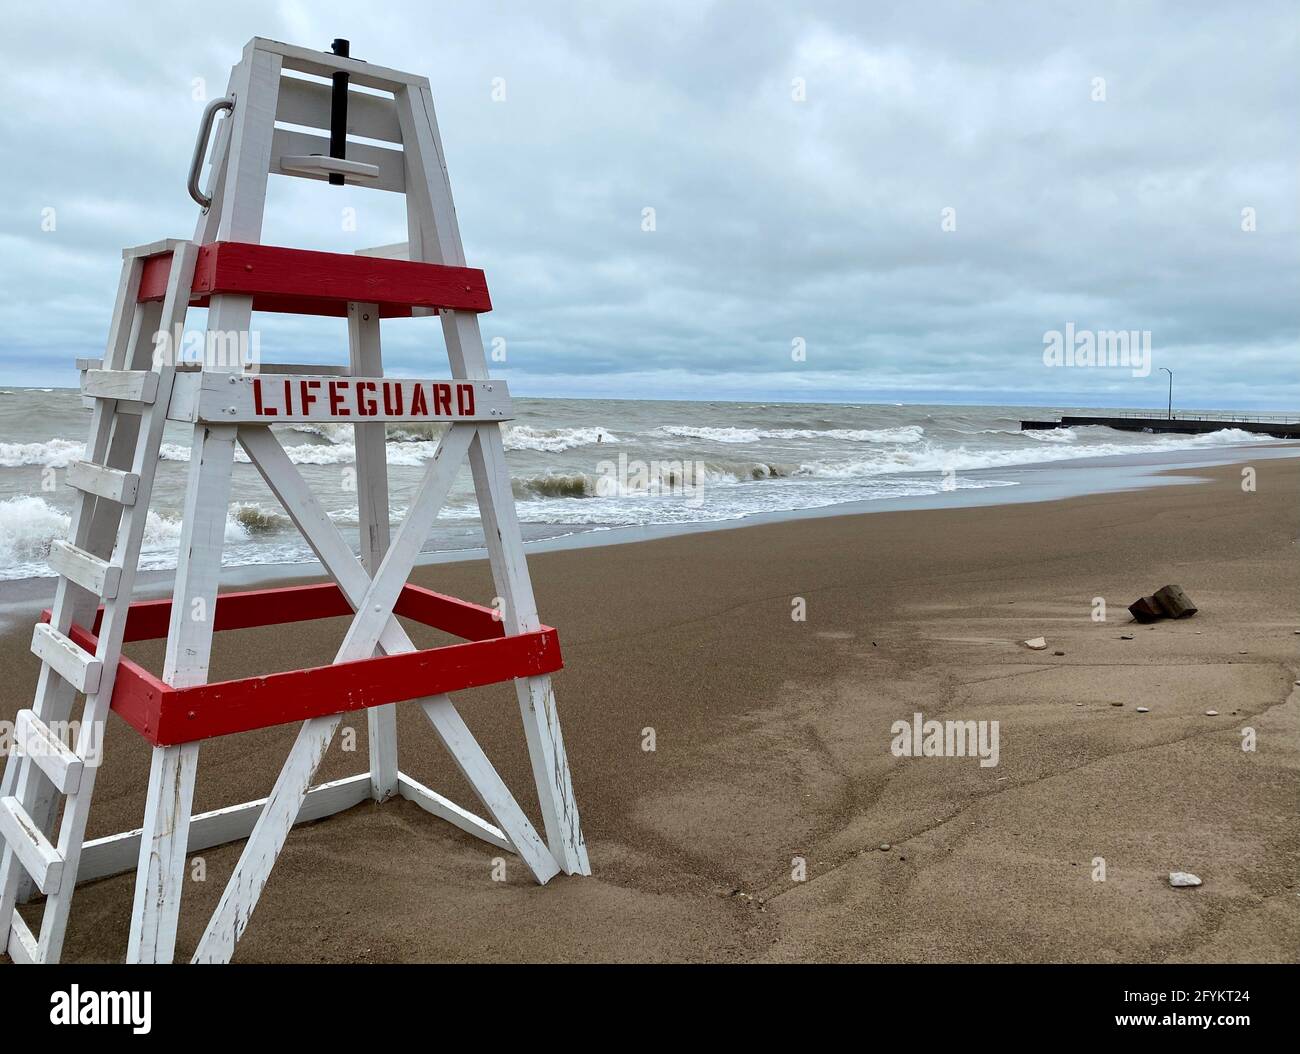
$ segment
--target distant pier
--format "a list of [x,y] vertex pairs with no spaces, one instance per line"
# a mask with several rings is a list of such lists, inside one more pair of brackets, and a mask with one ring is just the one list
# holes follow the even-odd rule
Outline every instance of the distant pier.
[[1200,434],[1232,428],[1277,438],[1300,439],[1300,415],[1262,415],[1251,417],[1222,414],[1179,414],[1171,417],[1146,410],[1110,416],[1062,416],[1058,421],[1022,420],[1020,424],[1022,430],[1037,430],[1063,428],[1078,426],[1104,426],[1119,430],[1156,433]]

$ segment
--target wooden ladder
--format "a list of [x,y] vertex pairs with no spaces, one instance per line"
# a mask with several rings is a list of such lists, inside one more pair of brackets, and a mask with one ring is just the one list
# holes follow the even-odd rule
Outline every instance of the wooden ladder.
[[[16,714],[14,742],[0,786],[0,943],[17,963],[55,963],[60,957],[138,562],[175,369],[165,361],[154,365],[154,334],[184,322],[195,260],[195,246],[175,242],[166,295],[163,303],[136,303],[144,260],[158,245],[126,250],[105,359],[82,361],[82,394],[91,402],[92,416],[85,458],[69,466],[65,481],[77,491],[67,541],[54,541],[48,562],[58,577],[50,621],[36,625],[31,649],[42,662],[33,706]],[[39,934],[34,934],[16,910],[32,885],[46,896]],[[89,653],[68,637],[73,624],[92,626],[101,601],[104,609],[95,653]],[[77,693],[86,697],[79,723],[69,723]],[[61,795],[64,801],[54,843],[44,832],[53,830]]]

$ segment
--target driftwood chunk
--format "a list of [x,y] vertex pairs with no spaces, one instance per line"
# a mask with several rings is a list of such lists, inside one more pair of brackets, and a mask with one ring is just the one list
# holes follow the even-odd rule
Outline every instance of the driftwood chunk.
[[1154,598],[1164,613],[1173,618],[1181,618],[1196,614],[1198,609],[1184,592],[1180,586],[1171,584],[1163,587],[1154,594]]
[[1166,616],[1166,612],[1158,601],[1155,595],[1140,598],[1128,607],[1128,611],[1137,621],[1145,623],[1153,622]]

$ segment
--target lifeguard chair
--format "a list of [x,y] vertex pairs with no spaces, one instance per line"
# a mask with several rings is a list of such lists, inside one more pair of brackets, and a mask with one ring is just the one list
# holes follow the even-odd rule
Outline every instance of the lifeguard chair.
[[[78,361],[92,416],[85,459],[68,468],[65,481],[78,491],[67,541],[54,543],[49,562],[59,577],[54,604],[35,629],[32,648],[42,663],[33,707],[20,712],[0,794],[0,943],[17,962],[57,962],[77,881],[137,868],[128,950],[129,962],[172,961],[187,852],[246,838],[246,845],[194,955],[194,962],[228,962],[293,824],[398,794],[521,860],[540,884],[558,873],[590,874],[549,675],[562,666],[556,632],[539,622],[514,506],[500,427],[512,414],[507,385],[489,376],[477,317],[491,306],[483,271],[467,268],[427,79],[349,58],[346,40],[325,53],[254,37],[233,69],[227,94],[205,108],[188,185],[203,210],[192,241],[166,241],[126,250],[104,359]],[[345,255],[260,245],[267,178],[272,173],[405,194],[408,245]],[[334,581],[330,584],[217,594],[235,445],[244,449]],[[347,319],[350,366],[183,364],[174,345],[190,306],[208,307],[208,334],[248,333],[253,310],[329,315]],[[499,605],[490,609],[413,586],[406,579],[461,464],[469,459]],[[211,737],[297,721],[302,728],[267,799],[191,816],[199,743]],[[208,684],[212,633],[348,614],[353,620],[331,666]],[[172,600],[131,602],[164,424],[171,419],[194,426],[182,534]],[[280,445],[270,425],[301,421],[350,423],[355,430],[361,554],[355,556]],[[143,829],[83,842],[97,769],[88,758],[111,708],[154,745]],[[447,693],[504,680],[515,683],[546,836],[540,837],[460,717]],[[399,772],[394,704],[416,699],[488,814],[482,818]],[[440,315],[452,376],[432,381],[385,378],[381,361],[380,318]],[[397,532],[390,534],[384,426],[394,420],[448,424]],[[367,711],[370,767],[363,775],[315,786],[311,782],[345,712]],[[168,644],[161,678],[121,656],[123,642],[165,636]],[[466,642],[417,651],[395,614],[437,626]],[[46,897],[39,933],[33,933],[16,910],[30,883]],[[85,701],[75,743],[60,739],[79,693]],[[213,124],[221,112],[206,190],[199,183]],[[328,137],[275,126],[279,123],[326,132]],[[350,135],[391,146],[347,142]]]

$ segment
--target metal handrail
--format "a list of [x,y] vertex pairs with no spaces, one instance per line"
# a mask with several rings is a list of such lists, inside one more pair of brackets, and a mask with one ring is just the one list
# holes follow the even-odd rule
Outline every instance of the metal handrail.
[[1256,414],[1244,412],[1191,411],[1185,412],[1174,411],[1172,418],[1166,410],[1161,410],[1149,410],[1097,411],[1091,414],[1069,414],[1065,416],[1100,416],[1165,420],[1244,422],[1300,423],[1300,414]]
[[229,96],[211,100],[204,109],[189,171],[187,187],[190,196],[206,211],[212,205],[212,199],[199,188],[199,180],[207,151],[207,147],[213,122],[217,113],[222,110],[233,111],[235,104],[234,98]]

